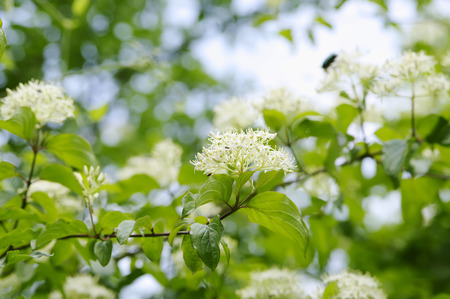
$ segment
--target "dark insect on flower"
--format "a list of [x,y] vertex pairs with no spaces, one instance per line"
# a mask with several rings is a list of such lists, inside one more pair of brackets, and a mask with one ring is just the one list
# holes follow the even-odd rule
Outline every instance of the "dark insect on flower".
[[225,145],[225,149],[230,149],[230,147],[226,146]]
[[322,65],[322,68],[326,71],[331,65],[335,60],[337,58],[337,54],[332,53],[332,54],[327,57],[324,61]]
[[207,175],[208,177],[212,175],[212,173],[208,173]]

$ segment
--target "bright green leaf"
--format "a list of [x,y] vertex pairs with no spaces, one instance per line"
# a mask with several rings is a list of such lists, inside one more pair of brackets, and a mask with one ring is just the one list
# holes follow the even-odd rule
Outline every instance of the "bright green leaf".
[[403,169],[403,165],[405,161],[407,145],[405,140],[395,139],[384,143],[383,150],[382,163],[386,173],[387,174],[392,177],[397,178],[399,174]]
[[272,130],[276,132],[278,131],[286,125],[287,121],[286,117],[282,112],[275,110],[264,110],[263,113],[264,120],[267,126]]
[[284,29],[280,31],[279,32],[278,34],[284,37],[289,41],[292,43],[293,42],[292,33],[291,29]]
[[[159,237],[148,237],[143,240],[142,244],[142,248],[145,255],[149,260],[156,263],[159,262],[163,248],[164,242],[163,238]],[[164,224],[161,222],[157,222],[153,228],[154,233],[162,233],[164,229]]]
[[9,178],[19,176],[19,174],[15,172],[15,166],[12,164],[7,162],[1,161],[0,164],[0,181]]
[[294,242],[301,253],[305,254],[309,241],[309,233],[307,228],[301,217],[297,208],[293,202],[285,195],[277,192],[268,191],[256,195],[255,197],[250,200],[245,209],[251,222],[257,223],[268,228],[274,232],[282,235],[290,239]]
[[127,240],[130,235],[133,231],[134,229],[135,221],[131,220],[125,220],[121,223],[120,223],[117,229],[116,235],[118,243],[120,244],[124,244]]
[[196,200],[196,207],[203,205],[212,201],[222,201],[227,202],[230,198],[232,191],[232,187],[234,180],[230,176],[223,174],[217,174],[219,175],[214,175],[209,178],[201,189],[199,194]]
[[47,224],[45,229],[37,239],[36,244],[38,248],[50,241],[54,239],[59,239],[71,235],[88,234],[88,229],[85,223],[80,220],[76,220],[60,219],[55,222]]
[[42,169],[40,173],[40,179],[58,183],[81,195],[82,195],[82,189],[79,182],[76,179],[71,168],[58,164],[50,164]]
[[46,144],[46,149],[50,152],[54,154],[69,166],[81,169],[86,165],[91,166],[98,164],[91,148],[87,141],[77,135],[73,134],[59,134],[49,139]]
[[199,255],[192,245],[191,239],[191,235],[185,235],[183,238],[181,247],[183,254],[183,258],[187,267],[194,273],[202,269],[203,268],[203,264],[201,259]]
[[8,120],[0,120],[0,128],[8,131],[15,135],[16,135],[26,140],[30,140],[33,138],[36,126],[36,119],[33,113],[30,108],[26,107],[21,107],[13,117]]
[[220,252],[219,243],[221,238],[223,234],[223,227],[221,223],[219,218],[217,216],[212,219],[209,225],[205,225],[197,223],[192,224],[190,228],[192,245],[196,250],[198,254],[204,263],[212,270],[216,268],[219,262],[220,258]]
[[188,192],[183,196],[182,201],[182,206],[183,208],[181,218],[184,218],[191,214],[194,211],[196,207],[196,200],[192,193]]

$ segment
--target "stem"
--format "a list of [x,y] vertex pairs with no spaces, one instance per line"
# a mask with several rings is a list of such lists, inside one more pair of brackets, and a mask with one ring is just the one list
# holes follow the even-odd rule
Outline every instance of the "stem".
[[415,118],[415,89],[414,82],[412,82],[412,88],[411,105],[411,136],[414,138],[416,138]]
[[99,235],[96,230],[95,224],[93,218],[93,211],[91,203],[91,202],[88,198],[88,204],[90,217],[93,229],[96,237],[99,237]]

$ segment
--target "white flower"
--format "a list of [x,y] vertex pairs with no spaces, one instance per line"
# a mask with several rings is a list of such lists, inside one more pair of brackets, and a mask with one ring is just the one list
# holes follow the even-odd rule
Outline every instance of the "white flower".
[[129,178],[137,174],[145,174],[155,179],[160,185],[165,186],[177,181],[178,176],[181,165],[182,148],[170,139],[166,139],[156,144],[152,152],[151,157],[147,157],[143,156],[133,157],[129,159],[126,166],[120,171],[119,176],[122,179]]
[[300,280],[297,274],[292,270],[272,268],[261,272],[251,272],[251,279],[249,285],[245,288],[241,289],[236,292],[239,297],[243,299],[256,298],[267,298],[302,299],[309,298],[300,286]]
[[195,170],[202,171],[206,174],[213,174],[229,172],[236,174],[241,174],[247,171],[258,171],[281,170],[285,172],[292,172],[295,167],[293,161],[288,152],[281,148],[273,148],[268,144],[270,140],[274,139],[277,134],[272,134],[265,130],[255,130],[249,129],[246,131],[229,130],[215,134],[211,132],[209,140],[211,144],[206,148],[204,147],[202,153],[198,153],[195,160],[191,162],[195,167]]
[[442,74],[434,74],[423,78],[425,79],[421,82],[424,89],[425,89],[431,94],[448,92],[450,89],[450,81],[448,77],[446,75]]
[[296,116],[300,112],[301,104],[302,99],[298,97],[292,92],[285,88],[281,88],[279,89],[275,89],[270,91],[263,97],[262,102],[256,102],[254,107],[261,111],[266,110],[276,110],[280,112],[289,117]]
[[221,102],[221,103],[214,107],[214,117],[213,122],[215,127],[219,129],[244,129],[251,126],[255,122],[259,115],[259,113],[255,110],[250,102],[234,97],[226,101]]
[[383,299],[387,298],[385,293],[380,287],[379,282],[368,274],[363,274],[356,272],[350,272],[345,270],[338,274],[328,274],[323,277],[324,283],[327,284],[336,283],[339,293],[331,298],[338,299]]
[[450,67],[450,52],[447,52],[447,53],[442,60],[442,63],[441,64],[445,67]]
[[[67,299],[112,299],[116,297],[113,291],[103,286],[98,284],[98,279],[91,276],[87,274],[82,274],[71,277],[67,277],[63,287]],[[50,294],[49,299],[63,299],[62,295],[59,291],[55,291]]]
[[80,174],[82,173],[74,172],[75,176],[81,186],[86,200],[90,202],[95,199],[99,196],[100,188],[104,183],[106,178],[106,174],[102,173],[100,168],[98,165],[95,169],[92,165],[89,169],[86,165],[84,168],[84,175]]
[[396,60],[386,62],[384,67],[387,72],[389,76],[412,82],[419,78],[434,72],[436,63],[433,57],[426,54],[422,51],[418,53],[410,51],[406,51],[401,57]]
[[0,112],[3,119],[9,119],[16,113],[20,107],[29,107],[35,115],[39,125],[42,126],[49,122],[62,124],[66,118],[74,117],[74,107],[73,100],[67,97],[62,87],[52,84],[36,80],[32,80],[25,84],[20,83],[16,90],[7,89],[7,95],[3,100],[3,104],[0,108]]
[[13,273],[9,275],[1,278],[0,281],[0,298],[16,298],[17,295],[19,295],[18,292],[20,290],[21,282],[17,274]]
[[43,192],[50,196],[49,197],[53,198],[58,209],[59,210],[69,212],[78,212],[83,209],[82,202],[78,199],[70,195],[70,190],[64,186],[58,183],[51,182],[43,180],[39,180],[39,181],[32,183],[28,191],[28,196],[36,192]]

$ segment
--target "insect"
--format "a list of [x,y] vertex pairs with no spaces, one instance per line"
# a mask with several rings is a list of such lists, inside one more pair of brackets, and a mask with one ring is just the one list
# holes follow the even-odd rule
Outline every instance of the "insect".
[[327,57],[324,61],[322,65],[322,67],[326,72],[327,70],[336,59],[337,58],[337,54],[332,53],[332,54]]

